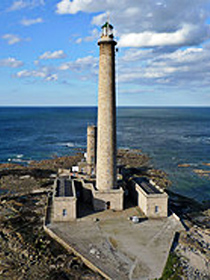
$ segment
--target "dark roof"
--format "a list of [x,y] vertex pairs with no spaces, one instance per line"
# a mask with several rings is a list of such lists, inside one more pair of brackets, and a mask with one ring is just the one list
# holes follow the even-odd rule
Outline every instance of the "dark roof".
[[113,29],[113,26],[108,22],[107,22],[100,28],[108,27],[108,25],[110,29]]
[[73,196],[72,183],[73,182],[69,179],[61,178],[60,177],[57,181],[56,191],[55,196],[58,197],[69,197]]
[[142,178],[134,178],[134,181],[148,194],[161,194],[160,190],[159,190],[146,179]]

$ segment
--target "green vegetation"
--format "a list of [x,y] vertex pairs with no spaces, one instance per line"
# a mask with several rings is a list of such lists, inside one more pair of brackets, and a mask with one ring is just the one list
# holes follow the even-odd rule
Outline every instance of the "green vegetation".
[[157,280],[181,280],[182,278],[181,276],[183,275],[182,270],[182,269],[179,257],[175,254],[177,253],[171,252],[173,253],[170,253],[167,261],[166,266],[163,273],[162,277],[159,279]]

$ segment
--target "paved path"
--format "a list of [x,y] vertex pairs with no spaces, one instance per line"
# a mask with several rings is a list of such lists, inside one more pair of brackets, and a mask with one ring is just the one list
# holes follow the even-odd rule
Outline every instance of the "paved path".
[[[171,216],[165,219],[147,220],[138,224],[135,224],[127,219],[131,214],[136,214],[136,207],[122,212],[113,212],[109,210],[102,214],[98,213],[87,218],[81,219],[75,222],[69,223],[56,223],[48,225],[49,229],[77,251],[98,268],[106,273],[106,275],[115,280],[137,280],[152,279],[161,277],[171,246],[175,232],[182,229],[179,222]],[[100,219],[97,223],[94,221],[96,217]]]

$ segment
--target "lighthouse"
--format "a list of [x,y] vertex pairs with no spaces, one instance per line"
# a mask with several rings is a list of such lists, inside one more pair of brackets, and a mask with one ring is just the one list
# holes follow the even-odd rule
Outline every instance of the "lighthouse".
[[98,190],[102,192],[106,192],[117,188],[116,160],[116,105],[115,82],[115,47],[117,43],[114,39],[113,32],[113,26],[107,22],[102,26],[102,32],[101,37],[98,42],[100,50],[99,65],[99,73],[98,96],[98,108],[97,141],[97,149],[96,186]]

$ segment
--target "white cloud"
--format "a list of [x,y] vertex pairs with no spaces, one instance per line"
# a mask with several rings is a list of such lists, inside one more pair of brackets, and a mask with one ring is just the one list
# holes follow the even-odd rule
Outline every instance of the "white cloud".
[[8,10],[10,11],[14,11],[22,9],[27,7],[27,3],[25,1],[21,0],[17,1],[14,1],[12,5]]
[[9,11],[16,11],[26,8],[34,8],[38,6],[42,6],[45,5],[45,1],[43,0],[16,0],[18,1],[14,1],[12,5],[6,10]]
[[165,33],[160,33],[150,32],[146,31],[142,33],[131,33],[122,35],[119,41],[119,46],[122,47],[144,47],[167,46],[176,46],[193,45],[199,43],[199,41],[203,41],[204,37],[205,39],[205,34],[207,37],[207,32],[200,32],[199,37],[195,36],[198,34],[197,30],[198,26],[194,25],[185,24],[182,28],[174,32]]
[[[119,77],[119,81],[125,86],[146,85],[152,87],[159,86],[160,88],[173,86],[192,90],[199,85],[201,86],[210,86],[210,47],[205,44],[210,38],[210,27],[208,19],[210,16],[210,4],[209,0],[140,0],[120,0],[116,1],[110,0],[60,0],[57,6],[57,14],[75,14],[79,12],[92,13],[93,15],[91,23],[97,26],[101,26],[107,19],[107,12],[110,12],[110,20],[116,28],[115,33],[118,36],[119,46],[127,48],[121,50],[117,62],[117,72]],[[78,60],[62,64],[59,70],[69,70],[79,72],[84,72],[88,70],[93,74],[97,72],[97,67],[90,64],[91,58],[89,57],[86,62]],[[94,36],[90,36],[77,39],[76,43],[80,43],[86,40],[95,40],[98,34]],[[85,73],[87,77],[89,73]]]
[[67,57],[67,56],[64,52],[63,50],[60,50],[52,52],[48,51],[46,52],[40,56],[39,55],[39,59],[47,60],[52,59],[62,59]]
[[82,43],[82,38],[78,38],[75,42],[77,43],[75,44],[79,44]]
[[83,42],[83,41],[86,42],[90,42],[98,39],[100,35],[100,34],[98,29],[94,28],[91,32],[91,35],[83,38],[79,38],[75,41],[77,45],[78,44],[79,44]]
[[75,61],[72,61],[64,63],[59,67],[59,70],[66,71],[64,70],[69,70],[77,72],[83,72],[88,71],[94,73],[95,73],[96,70],[98,66],[98,58],[96,58],[92,56],[86,56],[88,57],[79,58]]
[[21,38],[19,36],[12,34],[6,34],[2,36],[2,39],[6,40],[9,45],[11,45],[21,42]]
[[16,73],[15,77],[18,78],[23,78],[40,79],[46,81],[55,81],[64,79],[65,81],[69,75],[71,80],[72,78],[72,73],[68,73],[70,71],[75,73],[75,77],[77,80],[77,78],[81,80],[89,80],[89,81],[96,77],[96,76],[98,72],[98,58],[96,58],[92,56],[86,56],[88,57],[79,58],[75,61],[71,61],[64,63],[59,66],[45,66],[40,64],[40,61],[34,61],[34,62],[36,69],[29,70],[27,69],[22,70]]
[[88,42],[96,40],[98,37],[99,39],[99,33],[98,29],[95,28],[91,31],[91,35],[84,38],[84,41]]
[[21,24],[25,26],[28,26],[40,23],[43,23],[43,19],[39,17],[40,18],[32,19],[25,19],[21,20]]
[[35,66],[39,66],[40,62],[39,60],[35,60],[34,63]]
[[209,15],[209,0],[170,0],[172,1],[143,0],[139,1],[135,0],[120,0],[116,1],[106,0],[62,0],[57,5],[57,13],[62,14],[75,14],[79,12],[94,13],[99,13],[92,18],[92,23],[99,26],[107,19],[107,11],[109,11],[111,16],[111,20],[116,27],[122,46],[147,46],[180,45],[189,46],[201,43],[210,35],[207,19]]
[[156,60],[158,61],[160,58],[163,64],[164,62],[165,61],[169,61],[175,65],[179,64],[183,64],[196,63],[200,61],[202,62],[204,58],[207,54],[207,52],[200,47],[198,48],[193,47],[183,50],[179,49],[172,53],[163,54],[159,56],[159,59],[157,58]]
[[93,12],[102,11],[106,8],[107,4],[108,1],[109,3],[109,5],[117,7],[117,3],[114,3],[117,1],[103,0],[99,0],[95,1],[91,0],[79,0],[71,1],[67,0],[63,0],[57,4],[57,13],[62,14],[75,14],[80,11],[89,12]]
[[57,74],[54,74],[47,76],[45,80],[48,81],[57,81],[58,79],[58,75]]
[[37,70],[25,70],[27,69],[18,72],[16,75],[17,78],[40,78],[46,81],[57,81],[58,79],[58,75],[55,73],[53,73],[51,68],[44,66]]
[[7,67],[14,68],[18,68],[24,65],[25,64],[21,61],[11,57],[8,58],[0,60],[0,67]]
[[198,86],[202,87],[206,86],[210,86],[210,50],[207,46],[203,48],[199,47],[192,47],[185,49],[178,49],[174,51],[166,53],[160,51],[155,51],[151,49],[139,50],[134,49],[134,53],[130,50],[125,52],[123,56],[119,60],[119,81],[125,84],[140,85],[138,84],[157,86],[157,85],[166,86],[174,86],[189,89],[193,89]]
[[2,40],[3,38],[6,42],[7,41],[8,44],[11,45],[19,43],[22,41],[28,41],[31,39],[29,38],[24,38],[24,39],[19,37],[18,35],[12,34],[6,34],[2,36]]
[[23,71],[19,71],[17,74],[18,79],[19,78],[26,77],[37,77],[44,78],[46,77],[46,73],[45,72],[40,70],[41,71],[35,70],[21,70]]
[[148,60],[150,58],[154,57],[154,53],[153,49],[148,49],[144,50],[140,49],[130,49],[126,51],[125,51],[123,56],[122,59],[124,61],[133,62],[131,61],[144,60]]
[[106,12],[104,13],[97,15],[99,16],[94,16],[92,20],[92,24],[94,25],[101,26],[107,19],[107,13]]

